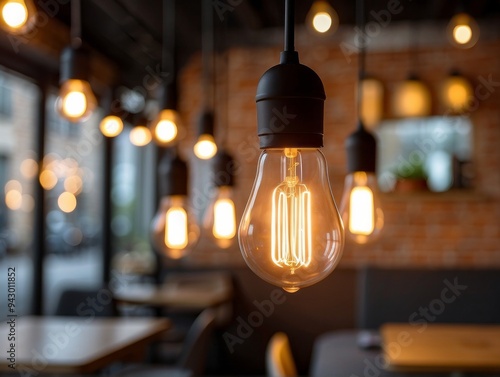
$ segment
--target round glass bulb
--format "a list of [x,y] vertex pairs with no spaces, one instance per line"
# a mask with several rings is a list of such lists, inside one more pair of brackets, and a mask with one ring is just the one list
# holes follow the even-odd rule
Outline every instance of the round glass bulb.
[[28,19],[28,10],[24,2],[25,1],[9,1],[2,7],[2,16],[5,23],[10,27],[16,29],[20,28],[25,25]]
[[474,46],[478,41],[480,32],[479,27],[476,21],[471,16],[466,13],[458,13],[453,17],[448,24],[447,29],[447,33],[449,41],[455,46],[461,48],[470,48]]
[[167,145],[174,141],[178,134],[180,122],[180,117],[176,111],[171,109],[165,109],[160,112],[157,117],[152,124],[152,133],[155,141],[160,145]]
[[450,75],[444,82],[441,89],[441,98],[443,102],[447,108],[455,112],[460,112],[466,109],[470,99],[473,95],[473,89],[469,81],[465,78],[461,76],[457,75]]
[[400,117],[411,117],[426,116],[430,114],[431,110],[431,95],[426,85],[422,81],[413,79],[408,79],[397,85],[394,91],[392,103],[392,109],[393,115]]
[[77,122],[85,120],[90,116],[97,105],[97,101],[88,82],[81,80],[72,80],[74,79],[65,81],[60,89],[59,96],[57,103],[57,108],[61,116],[72,122]]
[[124,126],[121,118],[117,116],[111,115],[107,115],[100,123],[100,130],[103,135],[107,137],[115,137],[119,135],[122,131]]
[[256,178],[238,230],[239,242],[243,257],[250,268],[262,279],[289,292],[295,292],[301,288],[309,286],[323,279],[332,272],[340,260],[344,244],[344,231],[342,222],[331,191],[328,177],[326,160],[320,149],[304,149],[286,148],[263,150],[259,159]]
[[129,137],[130,142],[134,145],[139,147],[146,146],[152,140],[152,136],[150,131],[147,127],[139,125],[134,127],[130,130]]
[[332,8],[328,2],[324,0],[320,0],[314,2],[309,11],[306,17],[306,23],[309,29],[315,33],[324,34],[330,34],[336,31],[338,27],[339,23],[338,15],[336,11]]
[[194,147],[194,152],[197,157],[205,160],[213,158],[217,152],[217,146],[213,136],[208,134],[202,134],[198,139]]
[[199,229],[188,205],[187,196],[166,196],[162,198],[159,208],[152,221],[151,232],[152,242],[156,250],[168,258],[173,259],[179,259],[187,255],[190,250],[194,247],[199,237]]
[[384,224],[384,216],[381,208],[376,178],[375,174],[359,171],[346,175],[344,190],[340,208],[345,228],[346,237],[359,244],[364,244],[376,240],[379,236]]
[[216,193],[214,197],[210,202],[207,208],[203,224],[205,230],[212,240],[221,248],[226,248],[230,247],[235,239],[237,228],[235,206],[233,196],[233,189],[229,186],[216,187]]

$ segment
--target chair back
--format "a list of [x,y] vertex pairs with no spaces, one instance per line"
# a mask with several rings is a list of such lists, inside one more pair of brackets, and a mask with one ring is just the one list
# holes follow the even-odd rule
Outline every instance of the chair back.
[[215,325],[216,316],[213,309],[206,309],[200,313],[191,326],[186,336],[179,361],[178,366],[184,369],[190,370],[193,376],[202,376],[205,370],[207,358],[210,347],[210,343]]
[[[83,289],[71,288],[63,291],[59,299],[55,313],[56,316],[85,316],[108,317],[119,315],[116,307],[116,303],[113,298],[111,293],[107,288],[99,289]],[[88,300],[92,300],[90,304]]]
[[282,332],[278,332],[272,336],[268,344],[266,354],[266,361],[267,375],[270,377],[293,377],[297,376],[297,372],[290,346],[288,336]]

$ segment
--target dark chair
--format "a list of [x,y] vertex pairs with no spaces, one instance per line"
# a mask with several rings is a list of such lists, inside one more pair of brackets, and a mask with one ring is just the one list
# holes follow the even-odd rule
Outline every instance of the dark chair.
[[174,376],[191,377],[200,376],[204,373],[207,362],[207,358],[210,347],[210,343],[215,325],[216,316],[213,309],[206,309],[199,314],[190,328],[185,339],[180,357],[175,366],[150,366],[136,365],[125,369],[118,374],[119,377],[157,377],[155,376],[168,377]]
[[419,323],[423,321],[430,323],[500,323],[500,270],[482,269],[388,269],[369,267],[360,272],[360,279],[359,327],[365,329],[378,329],[383,323],[394,322]]
[[110,290],[106,288],[96,289],[85,289],[71,288],[63,291],[59,299],[55,313],[55,315],[60,316],[105,317],[118,316],[118,311]]

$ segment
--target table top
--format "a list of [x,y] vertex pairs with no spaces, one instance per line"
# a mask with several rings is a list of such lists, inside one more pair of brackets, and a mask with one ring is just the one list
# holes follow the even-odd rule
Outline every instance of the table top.
[[395,371],[423,372],[428,371],[454,371],[467,372],[500,371],[500,325],[462,324],[415,324],[392,323],[381,326],[381,333],[385,358],[388,364],[388,369]]
[[[42,373],[92,373],[115,361],[121,360],[144,350],[148,343],[162,333],[170,328],[170,321],[166,319],[134,317],[124,318],[114,317],[110,318],[96,317],[26,317],[9,318],[0,324],[0,371],[20,372],[25,373],[31,371]],[[16,370],[9,368],[9,364],[15,364]],[[14,335],[15,339],[8,341],[9,335]],[[14,325],[8,322],[14,318]],[[16,344],[11,348],[11,342]],[[8,360],[13,355],[15,359]]]
[[200,274],[171,274],[162,285],[158,286],[150,284],[133,284],[123,287],[113,292],[115,300],[118,302],[130,304],[189,309],[197,309],[201,310],[206,308],[215,306],[230,300],[232,296],[232,285],[230,276],[223,273],[204,273]]

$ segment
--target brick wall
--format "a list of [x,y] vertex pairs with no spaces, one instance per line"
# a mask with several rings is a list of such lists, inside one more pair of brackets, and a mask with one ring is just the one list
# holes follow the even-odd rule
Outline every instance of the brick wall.
[[[365,247],[347,242],[341,265],[355,267],[367,264],[399,267],[410,266],[450,266],[484,267],[500,266],[500,85],[490,87],[486,99],[471,103],[469,114],[474,126],[474,155],[475,179],[473,192],[466,192],[420,195],[383,194],[382,201],[386,223],[381,239]],[[340,203],[345,173],[345,158],[344,141],[356,124],[355,106],[355,92],[357,72],[356,54],[351,56],[352,60],[349,64],[337,43],[322,43],[315,47],[309,38],[299,33],[297,47],[302,62],[315,70],[323,80],[327,96],[325,107],[325,153],[329,166],[331,184],[336,202]],[[269,68],[278,63],[281,46],[263,48],[231,49],[229,53],[229,128],[227,134],[227,147],[244,167],[238,175],[236,206],[240,217],[253,184],[259,152],[256,131],[256,108],[254,98],[259,77]],[[439,85],[452,68],[457,68],[472,81],[475,88],[481,85],[481,77],[500,83],[500,59],[499,38],[480,42],[470,50],[457,50],[445,43],[422,44],[418,52],[418,75],[429,85],[433,98],[433,115],[445,114],[438,100]],[[408,75],[412,53],[405,48],[405,42],[380,48],[368,52],[367,71],[384,82],[386,106],[394,85]],[[184,69],[181,79],[181,112],[190,131],[182,144],[187,155],[193,144],[193,130],[201,108],[201,58],[196,55]],[[220,261],[223,254],[226,260],[238,263],[241,259],[237,245],[231,251],[206,253],[207,244],[202,242],[194,255],[207,261]],[[208,167],[207,163],[190,159],[196,169]],[[198,180],[194,176],[191,184],[196,185]],[[219,97],[218,104],[223,107],[223,101]],[[216,136],[221,141],[223,131]]]

